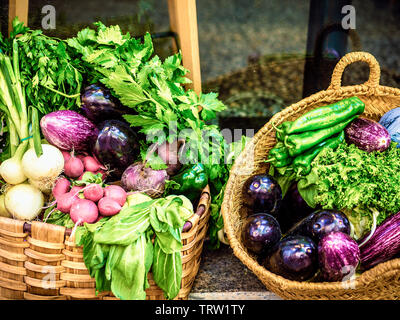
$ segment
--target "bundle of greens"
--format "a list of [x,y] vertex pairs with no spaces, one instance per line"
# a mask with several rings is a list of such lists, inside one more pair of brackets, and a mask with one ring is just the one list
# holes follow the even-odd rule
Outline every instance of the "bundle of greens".
[[[353,237],[358,239],[384,220],[389,216],[400,211],[400,177],[398,173],[400,169],[400,149],[396,147],[396,143],[392,142],[389,148],[382,152],[368,152],[361,150],[354,145],[342,142],[336,150],[324,148],[314,160],[310,174],[298,180],[298,190],[305,201],[313,208],[319,206],[325,209],[336,209],[344,211],[353,225]],[[286,176],[287,180],[296,179],[288,172]],[[284,181],[285,175],[281,175],[279,180]]]
[[[78,110],[80,103],[80,96],[83,79],[83,74],[87,71],[83,68],[81,60],[74,56],[66,42],[60,39],[44,35],[41,30],[31,30],[16,18],[13,20],[13,28],[8,39],[0,35],[0,49],[5,53],[18,61],[22,85],[26,93],[27,105],[33,106],[39,111],[41,116],[56,110],[65,109],[69,109]],[[15,55],[17,51],[18,56]]]
[[185,197],[172,195],[165,197],[126,206],[119,214],[109,218],[104,218],[94,224],[86,224],[76,230],[76,243],[83,246],[84,262],[91,276],[96,279],[96,288],[97,292],[112,291],[117,298],[130,300],[145,299],[146,295],[145,289],[149,287],[147,275],[151,268],[155,283],[163,290],[167,300],[176,297],[181,287],[182,269],[181,248],[182,250],[181,230],[186,220],[194,214],[192,203]]

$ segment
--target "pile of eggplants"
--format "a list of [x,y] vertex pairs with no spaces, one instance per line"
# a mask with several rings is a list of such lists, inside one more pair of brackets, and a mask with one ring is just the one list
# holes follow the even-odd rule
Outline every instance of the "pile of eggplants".
[[122,114],[133,113],[132,109],[122,106],[117,99],[113,98],[109,91],[105,88],[99,85],[89,85],[81,95],[82,104],[80,113],[69,110],[61,110],[50,113],[42,117],[40,124],[44,136],[47,141],[62,150],[86,154],[93,154],[102,165],[108,169],[108,180],[119,180],[124,170],[136,160],[139,155],[139,136],[122,117]]
[[277,181],[267,173],[250,177],[244,186],[245,203],[250,213],[243,223],[241,231],[241,237],[242,243],[247,250],[256,257],[260,264],[270,271],[287,279],[298,281],[304,281],[312,279],[322,281],[339,281],[354,273],[360,263],[360,251],[357,242],[350,237],[350,223],[345,214],[340,211],[313,209],[307,205],[298,192],[296,184],[290,187],[286,195],[282,198],[282,191]]
[[[46,140],[63,151],[92,155],[101,165],[107,169],[107,182],[120,181],[122,186],[128,191],[137,191],[144,192],[153,197],[157,197],[163,194],[167,180],[178,172],[182,166],[179,158],[185,145],[185,139],[180,139],[170,143],[154,144],[149,147],[145,159],[142,159],[140,152],[140,143],[145,137],[133,129],[123,118],[123,114],[135,114],[134,110],[122,105],[119,100],[112,96],[108,89],[98,84],[93,84],[85,88],[81,96],[81,108],[80,112],[68,110],[59,110],[46,115],[41,120],[41,129]],[[161,159],[167,168],[157,170],[152,168],[149,164],[153,158]]]

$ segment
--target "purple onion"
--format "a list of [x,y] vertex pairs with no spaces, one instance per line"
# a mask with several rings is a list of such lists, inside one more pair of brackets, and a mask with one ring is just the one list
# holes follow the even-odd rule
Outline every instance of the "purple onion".
[[325,281],[341,281],[346,276],[354,272],[360,261],[360,250],[356,241],[352,239],[349,235],[342,232],[331,232],[323,237],[319,242],[318,247],[318,258],[322,276]]

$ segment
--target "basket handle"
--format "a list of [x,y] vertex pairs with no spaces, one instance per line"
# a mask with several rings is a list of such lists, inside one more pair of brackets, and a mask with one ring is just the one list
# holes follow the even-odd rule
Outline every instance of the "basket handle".
[[333,71],[330,84],[328,89],[332,89],[336,90],[340,89],[341,85],[342,77],[344,70],[347,66],[355,62],[359,62],[360,61],[365,62],[369,65],[370,71],[369,78],[363,85],[370,87],[375,87],[379,86],[380,77],[380,73],[381,73],[379,64],[373,55],[369,53],[365,52],[350,52],[343,56],[336,65]]

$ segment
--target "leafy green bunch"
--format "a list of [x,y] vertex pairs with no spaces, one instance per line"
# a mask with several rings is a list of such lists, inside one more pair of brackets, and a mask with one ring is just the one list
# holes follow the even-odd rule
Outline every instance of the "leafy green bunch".
[[122,209],[120,213],[110,218],[104,218],[94,224],[85,224],[76,230],[76,243],[83,246],[83,255],[85,264],[91,276],[96,279],[96,290],[99,292],[111,290],[116,297],[125,300],[144,300],[146,296],[145,290],[149,287],[147,276],[151,268],[155,283],[161,288],[168,299],[172,299],[176,297],[181,287],[182,269],[181,248],[182,250],[181,230],[186,220],[194,214],[192,204],[186,197],[173,195],[144,202],[137,204],[131,204]]
[[83,74],[85,70],[82,66],[81,61],[75,57],[66,43],[62,40],[44,35],[41,30],[31,30],[16,18],[13,20],[13,28],[8,39],[0,35],[0,49],[6,54],[12,57],[17,50],[21,82],[26,94],[27,106],[33,106],[39,111],[42,116],[53,111],[64,109],[72,109],[77,110],[80,105],[80,93],[83,81]]

